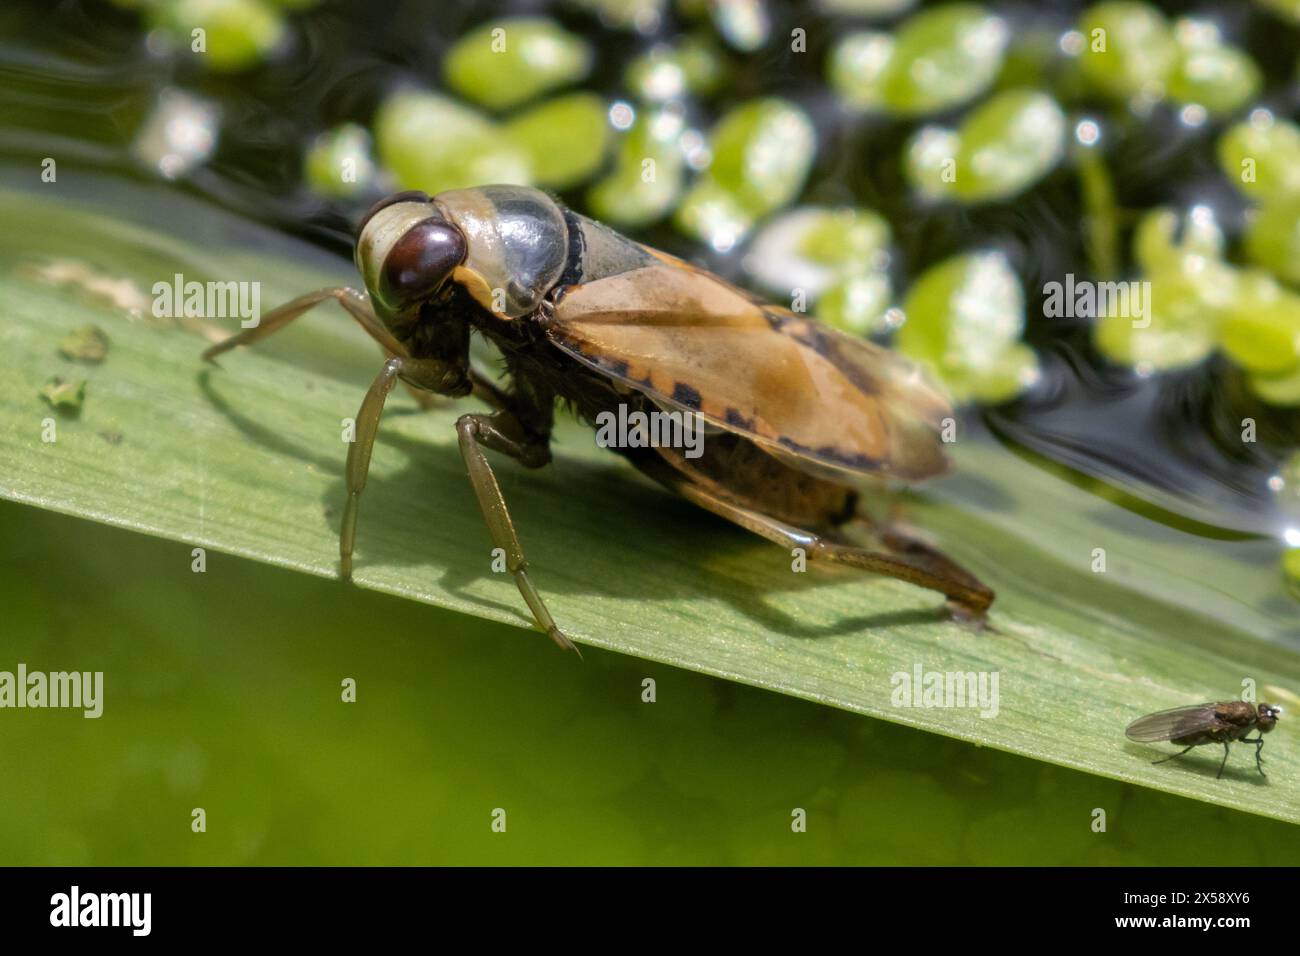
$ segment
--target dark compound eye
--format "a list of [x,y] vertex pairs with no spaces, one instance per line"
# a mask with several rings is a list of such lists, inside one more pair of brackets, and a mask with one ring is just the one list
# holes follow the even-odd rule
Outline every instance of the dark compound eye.
[[466,255],[466,242],[460,231],[442,219],[432,218],[413,224],[390,249],[382,267],[379,295],[386,305],[395,310],[432,295],[440,288],[454,269],[463,262]]
[[409,190],[390,195],[376,202],[363,216],[356,230],[356,234],[359,239],[369,221],[376,213],[389,206],[403,202],[431,202],[430,197],[427,193],[417,190]]

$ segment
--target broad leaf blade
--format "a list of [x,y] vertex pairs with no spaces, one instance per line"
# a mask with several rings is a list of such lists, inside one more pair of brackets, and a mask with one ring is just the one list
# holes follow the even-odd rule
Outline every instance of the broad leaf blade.
[[[554,466],[532,473],[502,460],[497,468],[539,585],[559,623],[576,639],[1084,770],[1299,823],[1300,749],[1286,720],[1269,739],[1267,786],[1255,775],[1250,748],[1237,748],[1221,781],[1213,749],[1153,768],[1149,761],[1169,751],[1126,743],[1122,728],[1137,715],[1177,704],[1235,696],[1249,677],[1262,697],[1294,704],[1300,673],[1294,610],[1269,563],[1272,544],[1245,540],[1220,547],[1145,521],[981,439],[958,442],[959,475],[914,497],[906,515],[999,590],[993,631],[978,633],[946,621],[931,593],[837,568],[792,573],[791,556],[690,507],[644,481],[575,425],[559,433]],[[298,246],[168,192],[132,193],[117,200],[145,221],[177,224],[149,230],[87,206],[13,194],[0,196],[10,231],[0,242],[0,495],[173,539],[184,564],[194,546],[238,554],[324,576],[335,574],[345,446],[341,434],[379,364],[379,352],[339,313],[325,307],[259,348],[229,354],[215,370],[198,360],[205,341],[195,330],[128,318],[103,292],[37,278],[39,263],[77,261],[99,276],[132,283],[141,296],[179,271],[187,280],[261,280],[264,309],[306,288],[354,280],[346,263],[320,259],[306,266]],[[509,576],[490,573],[491,545],[464,474],[452,425],[468,404],[419,413],[407,395],[393,393],[361,510],[357,584],[527,628],[530,622]],[[998,674],[997,716],[969,707],[896,707],[897,676],[924,671]],[[101,326],[113,342],[103,365],[78,366],[57,355],[58,341],[86,322]],[[37,394],[53,375],[87,378],[85,406],[77,418],[59,417]],[[1092,549],[1107,549],[1107,573],[1091,571]],[[57,441],[42,441],[43,421],[55,418]]]

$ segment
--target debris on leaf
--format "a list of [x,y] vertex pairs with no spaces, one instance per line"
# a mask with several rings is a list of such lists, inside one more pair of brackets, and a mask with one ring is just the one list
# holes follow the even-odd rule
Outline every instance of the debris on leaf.
[[62,339],[58,347],[59,353],[70,360],[98,364],[105,359],[110,343],[109,338],[105,332],[93,324],[85,324],[75,329]]
[[55,410],[74,415],[79,413],[84,403],[86,381],[68,382],[55,375],[38,392]]

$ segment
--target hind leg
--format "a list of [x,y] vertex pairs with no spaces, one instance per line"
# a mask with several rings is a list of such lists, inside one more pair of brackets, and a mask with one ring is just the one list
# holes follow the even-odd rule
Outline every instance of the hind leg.
[[891,553],[874,551],[791,525],[729,501],[695,483],[666,475],[664,479],[681,495],[701,507],[783,547],[801,547],[812,560],[824,560],[899,579],[943,594],[948,598],[950,607],[957,616],[981,621],[995,594],[962,568],[932,549],[910,553]]
[[1191,750],[1196,745],[1194,744],[1188,746],[1183,750],[1175,754],[1170,755],[1151,762],[1153,765],[1157,765],[1179,757]]
[[924,541],[907,533],[900,525],[893,523],[881,525],[858,513],[852,520],[864,525],[879,539],[889,553],[905,557],[908,561],[926,569],[936,577],[960,582],[971,591],[987,595],[986,607],[993,601],[994,593],[971,573],[940,551]]

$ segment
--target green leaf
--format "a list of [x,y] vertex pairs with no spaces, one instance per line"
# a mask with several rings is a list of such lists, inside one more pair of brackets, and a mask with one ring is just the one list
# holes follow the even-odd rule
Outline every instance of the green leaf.
[[723,79],[726,66],[721,54],[712,41],[702,36],[688,36],[675,45],[657,44],[633,60],[625,74],[626,84],[639,98],[647,102],[658,103],[681,98],[688,95],[706,96],[716,91]]
[[846,277],[835,282],[817,300],[815,313],[818,320],[843,331],[862,336],[882,333],[890,326],[886,313],[890,304],[892,292],[887,272],[871,272]]
[[1270,377],[1286,375],[1300,368],[1300,296],[1285,291],[1268,277],[1248,274],[1237,283],[1240,289],[1239,300],[1224,317],[1219,330],[1220,345],[1235,362],[1251,372]]
[[603,163],[610,136],[604,100],[598,95],[583,92],[557,97],[529,109],[503,124],[502,132],[528,156],[538,184],[547,188],[562,189],[570,188],[592,176]]
[[1094,328],[1095,340],[1100,351],[1113,361],[1136,368],[1145,374],[1195,365],[1205,360],[1215,348],[1218,315],[1205,301],[1196,282],[1181,272],[1169,270],[1150,275],[1149,314],[1140,319],[1126,314],[1117,306],[1099,317]]
[[756,218],[771,212],[793,199],[803,186],[815,156],[816,134],[811,120],[802,108],[791,102],[777,98],[766,98],[749,102],[727,113],[715,126],[710,135],[713,158],[708,170],[700,181],[730,194],[747,213]]
[[1300,0],[1255,0],[1258,4],[1274,11],[1280,16],[1286,18],[1295,23],[1300,24]]
[[775,217],[762,228],[749,247],[743,262],[746,272],[758,285],[786,300],[794,289],[802,289],[810,300],[818,298],[839,280],[880,276],[883,281],[884,306],[888,304],[889,286],[886,271],[890,261],[890,227],[885,219],[873,211],[861,208],[801,206]]
[[970,204],[1009,199],[1032,187],[1058,163],[1065,153],[1066,121],[1064,113],[1050,95],[1024,88],[1001,91],[969,114],[955,132],[937,127],[923,127],[911,140],[905,152],[906,171],[918,190],[928,198],[956,198]]
[[901,26],[896,35],[870,32],[851,33],[838,42],[832,51],[828,66],[829,83],[850,105],[887,111],[900,116],[924,115],[949,108],[973,98],[991,85],[1001,67],[1009,33],[1006,23],[978,4],[956,3],[918,13]]
[[1278,278],[1300,287],[1300,194],[1282,196],[1264,204],[1248,227],[1245,242],[1246,253],[1251,260],[1270,269]]
[[177,47],[193,51],[194,30],[203,30],[203,49],[194,51],[195,59],[216,71],[231,72],[246,69],[260,63],[284,43],[287,31],[283,15],[271,6],[255,0],[174,0],[170,3],[150,4],[147,16]]
[[1300,195],[1300,127],[1290,121],[1275,118],[1272,114],[1261,110],[1251,116],[1249,120],[1236,124],[1225,132],[1218,142],[1217,153],[1223,174],[1246,195],[1259,200],[1275,198],[1281,194]]
[[444,76],[449,86],[462,95],[488,108],[499,110],[519,105],[543,93],[580,80],[590,68],[592,53],[585,40],[568,32],[546,17],[518,17],[491,21],[461,36],[447,53],[443,61]]
[[1079,28],[1084,44],[1079,61],[1079,68],[1086,82],[1094,88],[1116,99],[1156,101],[1164,97],[1169,75],[1178,62],[1179,50],[1168,20],[1151,4],[1118,0],[1096,4],[1084,11],[1079,20]]
[[1175,25],[1175,37],[1180,49],[1177,65],[1168,80],[1168,92],[1178,102],[1201,105],[1211,114],[1226,114],[1240,108],[1258,93],[1262,85],[1262,77],[1259,68],[1245,51],[1222,42],[1217,26],[1210,22],[1181,18]]
[[1019,280],[1003,253],[992,251],[957,255],[927,269],[910,288],[903,307],[907,317],[896,340],[900,351],[925,365],[944,384],[958,401],[1002,402],[1014,398],[1037,379],[1038,363],[1033,351],[1018,341],[1025,323],[1025,302]]
[[319,135],[307,150],[304,162],[304,176],[314,190],[325,196],[346,198],[358,196],[377,189],[377,172],[372,155],[371,139],[365,128],[353,123],[344,123]]
[[[675,500],[594,444],[588,431],[567,425],[559,432],[554,465],[535,472],[496,462],[537,582],[558,620],[578,641],[727,678],[1026,756],[1267,816],[1300,822],[1300,743],[1285,723],[1270,737],[1267,786],[1240,753],[1217,781],[1215,754],[1150,765],[1169,749],[1127,743],[1122,728],[1141,713],[1198,700],[1233,697],[1249,676],[1264,697],[1294,706],[1300,681],[1295,605],[1284,591],[1277,542],[1234,535],[1200,536],[1149,519],[966,430],[955,443],[956,474],[909,497],[905,515],[998,589],[991,631],[971,631],[939,615],[933,594],[836,568],[792,574],[789,555]],[[346,447],[340,433],[381,361],[378,350],[340,314],[322,309],[257,348],[224,356],[219,370],[201,364],[202,325],[150,316],[152,284],[174,280],[259,281],[265,307],[306,289],[353,280],[352,267],[170,191],[86,178],[37,196],[0,193],[7,229],[0,238],[0,362],[0,495],[15,500],[208,549],[242,555],[327,578],[334,574]],[[461,464],[452,423],[470,405],[445,405],[425,415],[399,389],[390,400],[361,513],[357,585],[530,629],[512,582],[489,571],[491,546]],[[972,709],[895,707],[892,677],[924,670],[997,672],[1001,687],[998,717],[985,719]],[[89,382],[81,417],[57,420],[57,441],[41,440],[49,410],[35,393],[45,380],[75,367]],[[114,345],[102,365],[74,367],[57,353],[62,337],[87,322],[106,329]],[[65,198],[80,188],[125,212]],[[1096,548],[1107,551],[1106,573],[1092,572]],[[236,321],[211,322],[226,334]]]
[[475,186],[485,182],[531,185],[533,174],[528,153],[502,134],[498,126],[485,116],[446,97],[437,94],[412,90],[402,90],[393,94],[381,105],[374,122],[376,144],[381,160],[404,188],[421,189],[432,194],[445,190]]
[[807,113],[800,106],[777,97],[753,100],[730,111],[716,123],[710,135],[711,163],[690,187],[676,211],[673,221],[679,230],[725,253],[743,238],[759,219],[792,201],[802,189],[816,155],[816,131]]
[[642,226],[668,215],[681,192],[685,177],[685,159],[679,142],[685,127],[682,117],[669,111],[644,110],[637,116],[633,126],[623,136],[617,148],[613,169],[588,190],[587,201],[596,216],[617,226],[629,227]]

